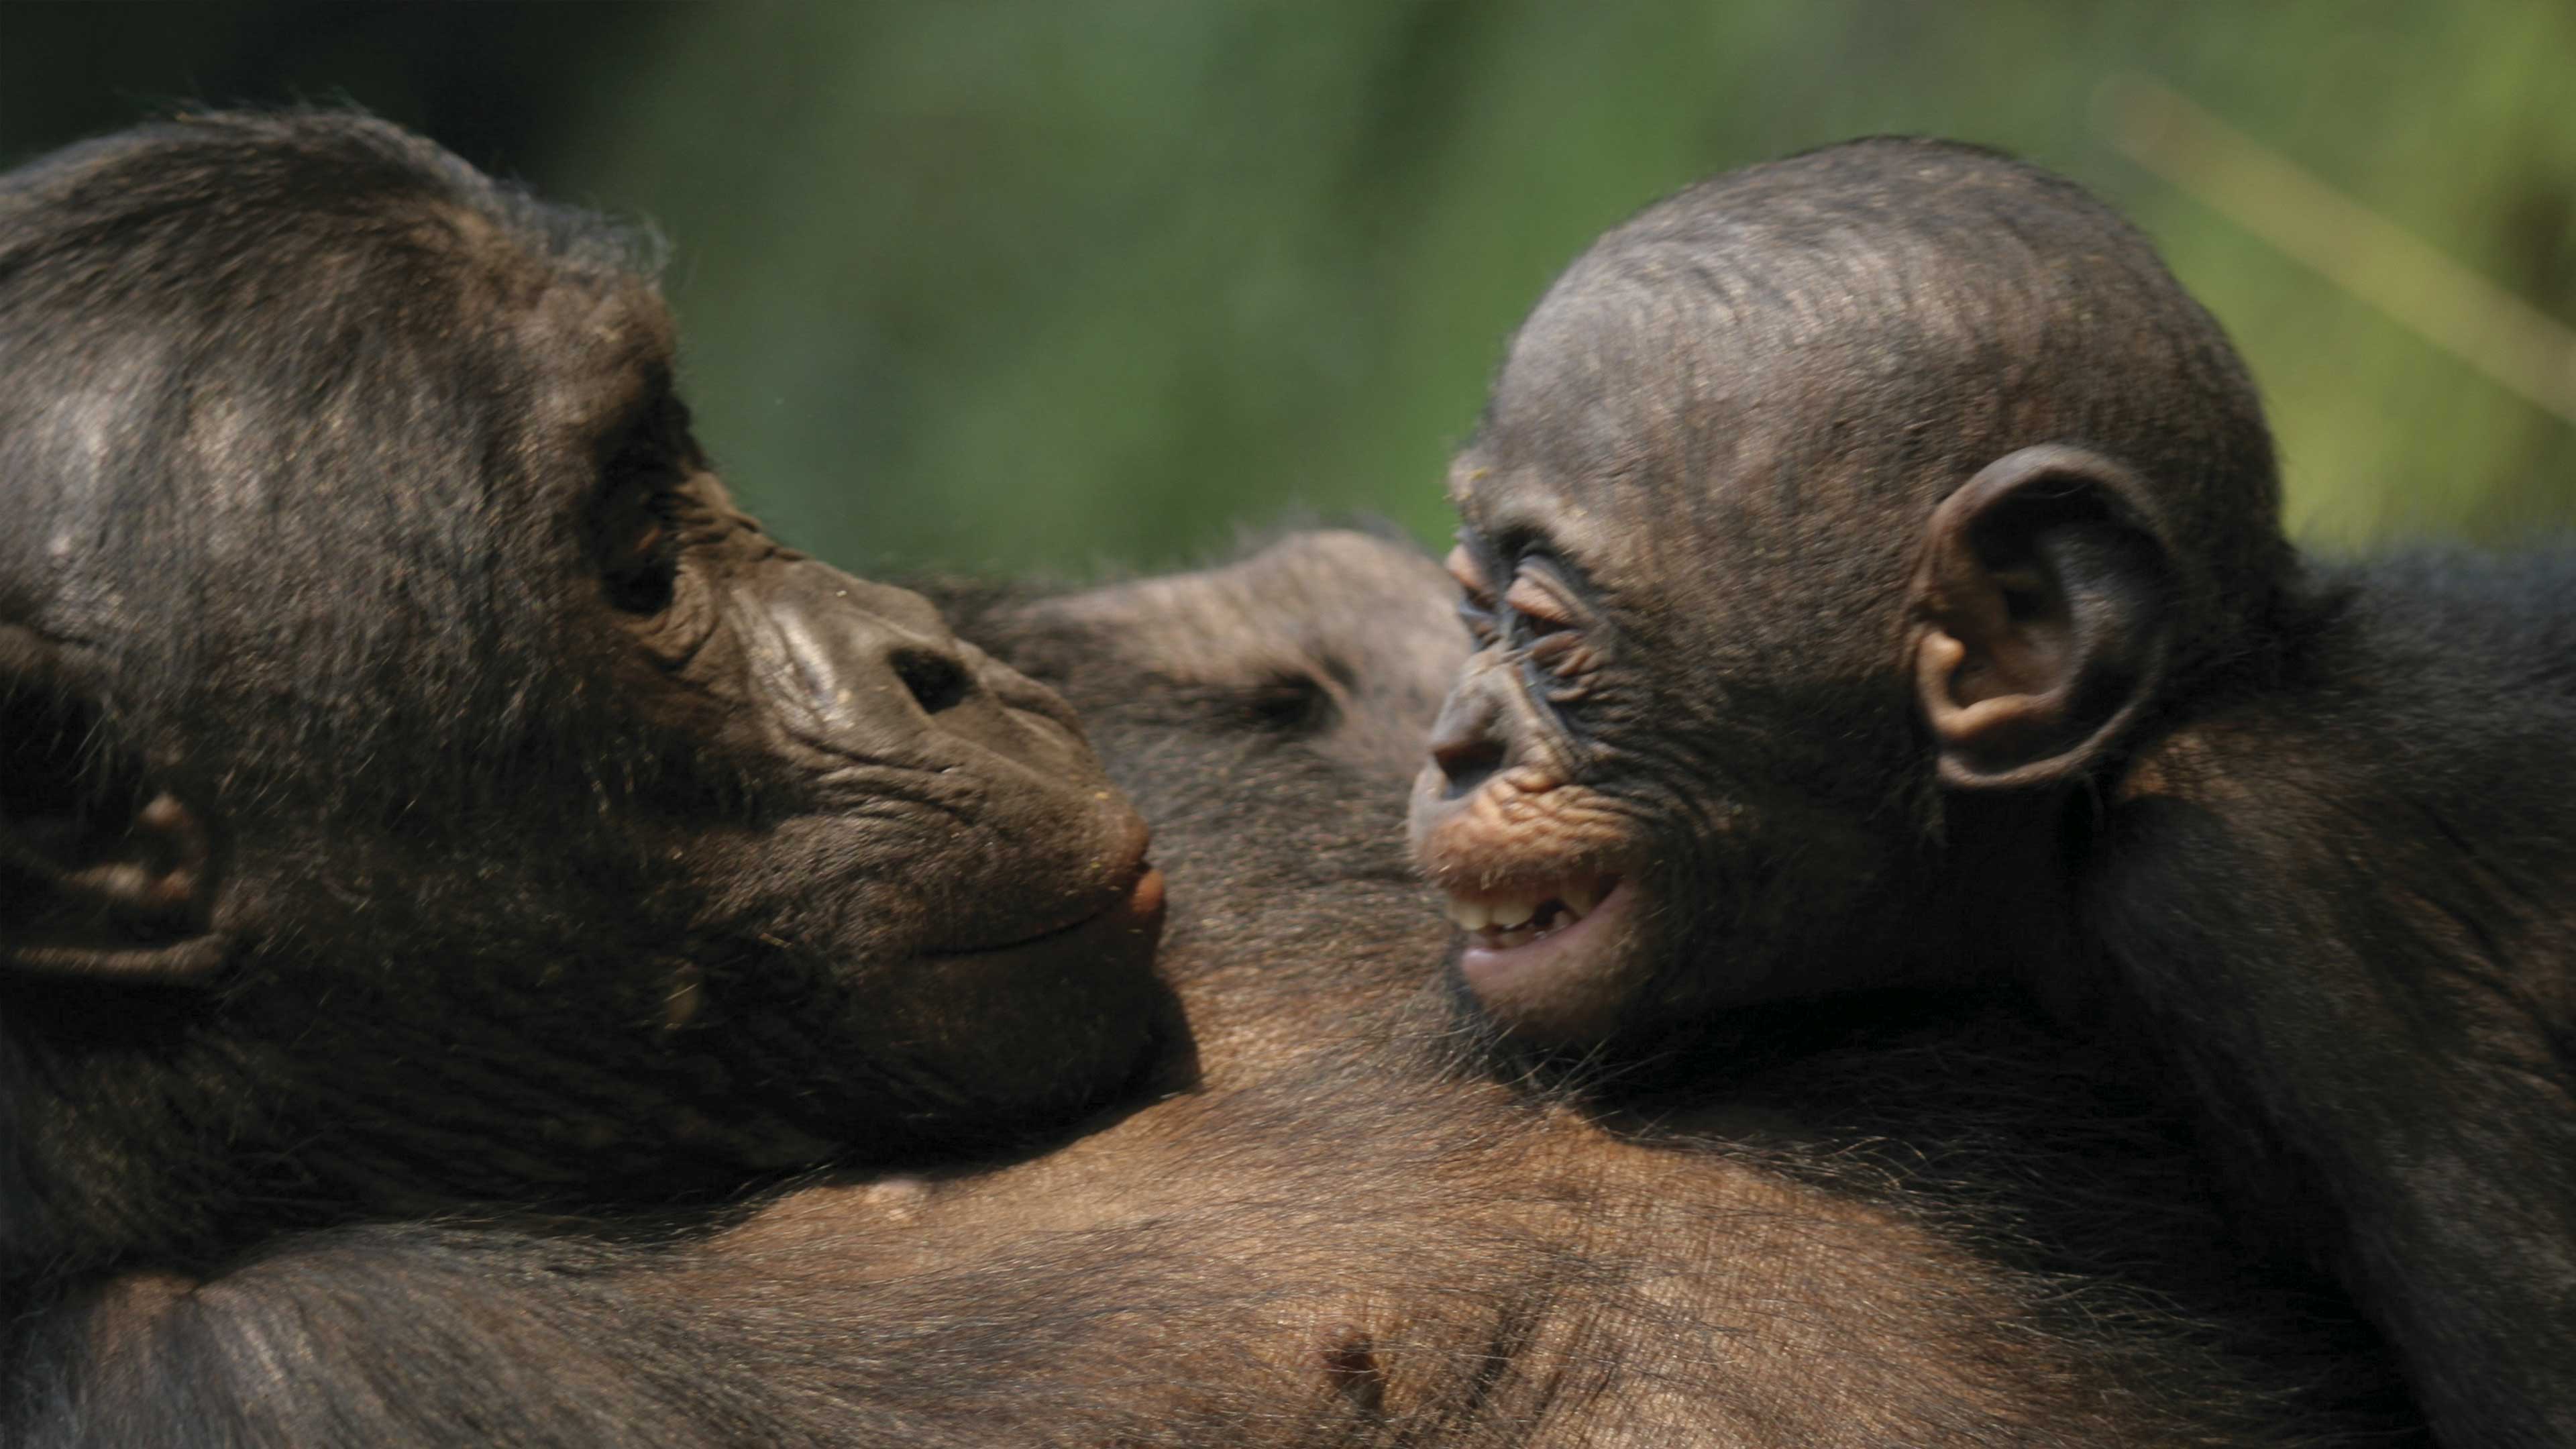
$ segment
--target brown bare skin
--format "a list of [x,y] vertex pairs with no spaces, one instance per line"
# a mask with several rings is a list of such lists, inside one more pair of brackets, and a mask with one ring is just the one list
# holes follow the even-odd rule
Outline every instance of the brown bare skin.
[[2576,557],[2306,569],[2280,534],[2272,447],[2243,365],[2138,234],[2067,182],[1991,154],[1928,142],[1870,141],[1731,174],[1647,210],[1579,258],[1524,323],[1451,485],[1464,525],[1451,564],[1480,643],[1444,709],[1412,810],[1417,851],[1468,932],[1452,962],[1464,996],[1509,1044],[1535,1052],[1685,1057],[1726,1009],[1850,989],[2018,977],[2087,1031],[2107,1030],[2195,1115],[2239,1196],[2290,1247],[2336,1268],[2395,1341],[2448,1443],[2519,1444],[2576,1440],[2576,795],[2558,783],[2576,720]]

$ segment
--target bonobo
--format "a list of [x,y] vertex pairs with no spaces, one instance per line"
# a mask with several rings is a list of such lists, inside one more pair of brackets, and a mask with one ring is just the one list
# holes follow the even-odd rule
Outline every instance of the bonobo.
[[676,1241],[378,1223],[287,1237],[186,1294],[47,1316],[0,1382],[0,1444],[33,1446],[595,1445],[1220,1446],[1572,1449],[1691,1444],[2385,1445],[2416,1442],[2386,1416],[2386,1371],[2334,1311],[2218,1244],[2210,1210],[2181,1201],[2175,1137],[2067,1067],[2086,1054],[2012,1019],[1931,1013],[1858,1048],[1796,1057],[1737,1094],[1735,1121],[1670,1116],[1649,1144],[1605,1133],[1564,1100],[1520,1095],[1459,1066],[1442,1001],[1423,987],[1445,937],[1396,829],[1417,743],[1464,651],[1436,564],[1383,539],[1299,535],[1227,566],[1056,596],[950,593],[966,636],[1060,685],[1154,826],[1174,905],[1164,955],[1207,1067],[1201,1081],[1045,1155],[993,1171],[807,1185]]
[[764,1169],[977,1144],[1073,1114],[1128,1080],[1151,1046],[1159,877],[1144,865],[1144,833],[1053,694],[955,640],[925,600],[800,559],[737,512],[694,440],[672,382],[671,325],[630,243],[594,222],[501,188],[431,145],[364,117],[198,115],[66,150],[0,179],[0,1068],[0,1280],[12,1291],[119,1264],[189,1272],[284,1227],[485,1203],[575,1209],[736,1188]]
[[2281,536],[2271,440],[2240,360],[2137,233],[2065,180],[1973,148],[1879,139],[1734,173],[1656,205],[1596,243],[1551,289],[1520,330],[1451,486],[1465,523],[1452,563],[1479,646],[1445,708],[1413,804],[1416,848],[1466,930],[1456,983],[1504,1036],[1539,1049],[1668,1049],[1722,1007],[1791,995],[2019,970],[2052,998],[2152,1043],[2249,1202],[2331,1259],[2393,1340],[2450,1443],[2576,1442],[2576,793],[2564,781],[2576,704],[2576,557],[2306,567]]

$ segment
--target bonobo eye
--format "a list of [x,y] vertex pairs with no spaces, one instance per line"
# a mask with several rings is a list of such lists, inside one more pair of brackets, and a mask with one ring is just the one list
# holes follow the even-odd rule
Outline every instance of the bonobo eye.
[[1298,735],[1311,734],[1328,726],[1336,716],[1337,707],[1327,686],[1311,674],[1301,671],[1284,671],[1244,691],[1241,704],[1252,727],[1271,733]]
[[1500,640],[1496,600],[1481,565],[1467,542],[1462,538],[1445,559],[1444,566],[1463,591],[1457,613],[1480,649],[1490,647]]
[[605,594],[615,607],[634,614],[655,614],[669,607],[674,595],[680,560],[679,497],[674,491],[657,490],[637,496],[632,494],[603,508],[604,520],[600,572]]
[[1528,554],[1519,559],[1498,613],[1506,643],[1520,652],[1523,666],[1548,703],[1568,707],[1590,696],[1593,686],[1590,678],[1601,661],[1601,652],[1588,627],[1594,620],[1573,579],[1578,577],[1570,563],[1549,554]]
[[1504,603],[1524,637],[1533,639],[1573,627],[1576,622],[1575,614],[1563,591],[1563,585],[1545,565],[1532,562],[1517,572],[1504,596]]
[[673,430],[684,427],[673,405],[651,408],[621,434],[604,459],[592,524],[599,575],[607,598],[619,610],[640,615],[659,614],[673,602],[683,552],[686,473]]

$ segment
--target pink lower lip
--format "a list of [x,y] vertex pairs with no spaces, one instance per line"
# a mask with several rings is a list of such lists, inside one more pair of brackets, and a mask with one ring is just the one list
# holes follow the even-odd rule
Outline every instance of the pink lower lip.
[[1552,976],[1569,963],[1579,962],[1611,919],[1627,912],[1632,893],[1623,879],[1582,919],[1516,947],[1494,948],[1477,944],[1472,934],[1458,959],[1458,969],[1466,985],[1480,998],[1490,999],[1500,993],[1508,993],[1537,978]]

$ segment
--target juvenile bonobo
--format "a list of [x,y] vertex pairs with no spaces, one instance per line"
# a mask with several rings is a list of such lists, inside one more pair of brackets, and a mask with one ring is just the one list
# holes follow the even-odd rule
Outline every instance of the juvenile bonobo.
[[0,179],[0,1087],[0,1293],[124,1264],[194,1272],[263,1235],[299,1225],[485,1204],[583,1208],[738,1188],[760,1170],[982,1143],[1064,1119],[1125,1082],[1148,1051],[1159,990],[1149,971],[1159,894],[1139,818],[1111,789],[1060,699],[954,639],[925,600],[800,559],[737,512],[695,442],[673,387],[670,323],[632,245],[595,222],[503,189],[430,144],[363,117],[198,115],[63,151]]
[[1416,849],[1466,931],[1456,981],[1503,1035],[1542,1049],[1669,1050],[1725,1007],[1769,997],[2021,971],[2060,1004],[2105,1013],[2197,1108],[2219,1159],[2276,1228],[2327,1255],[2393,1339],[2449,1443],[2576,1442],[2576,793],[2564,781],[2576,704],[2576,560],[2421,561],[2308,570],[2281,536],[2273,452],[2251,383],[2218,327],[2170,278],[2143,237],[2068,182],[1990,153],[1939,143],[1877,139],[1727,175],[1653,207],[1596,243],[1550,290],[1520,331],[1451,487],[1465,523],[1452,563],[1479,646],[1445,708],[1413,804]]

